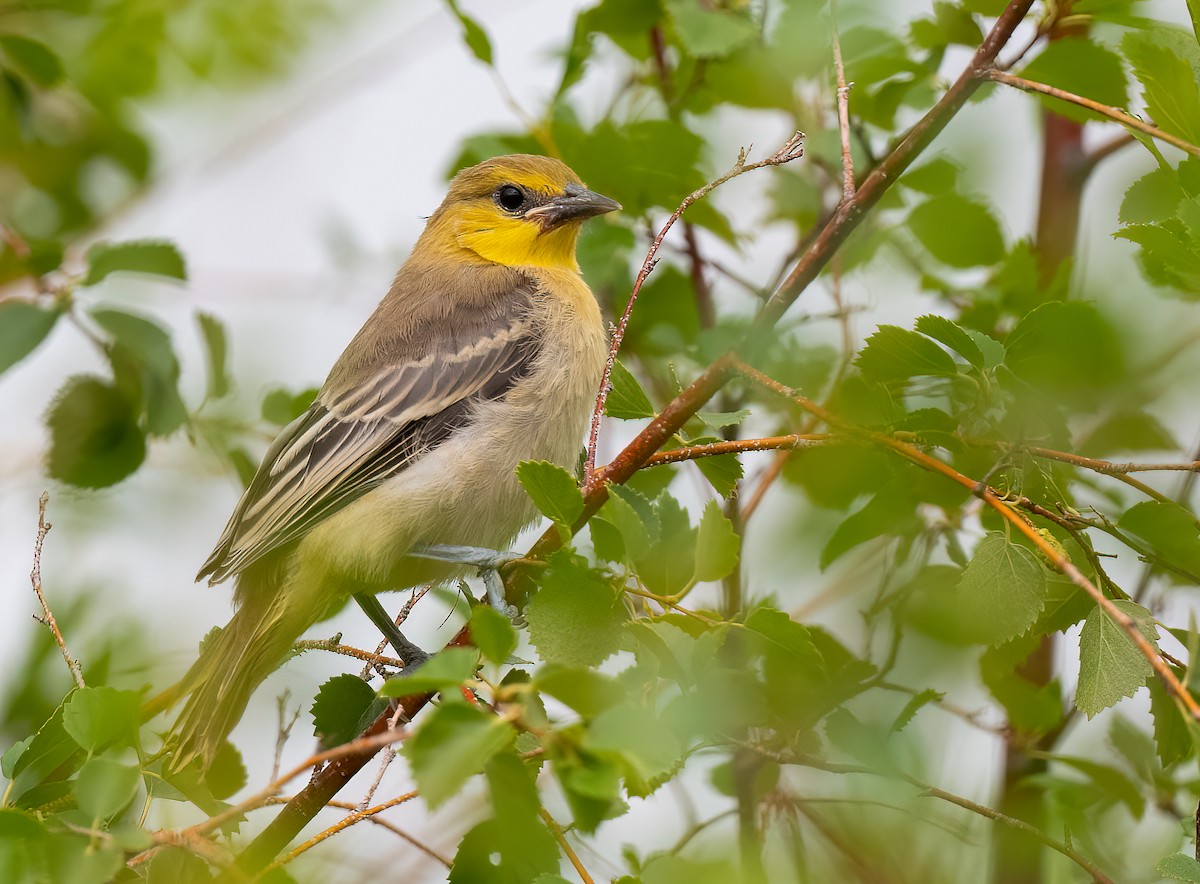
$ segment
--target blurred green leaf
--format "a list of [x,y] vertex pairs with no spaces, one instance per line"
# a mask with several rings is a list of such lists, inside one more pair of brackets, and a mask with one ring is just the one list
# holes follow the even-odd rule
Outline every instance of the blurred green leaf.
[[547,665],[540,668],[535,678],[535,684],[539,690],[555,698],[585,717],[592,717],[622,700],[626,693],[615,680],[590,668],[575,668],[553,665]]
[[1118,523],[1120,528],[1146,541],[1150,548],[1165,561],[1193,573],[1200,574],[1200,525],[1193,514],[1178,504],[1155,501],[1143,501],[1133,506],[1122,515]]
[[115,744],[122,743],[133,738],[140,722],[139,712],[141,699],[137,693],[105,686],[80,688],[72,693],[63,704],[63,728],[88,754],[93,754]]
[[700,582],[721,580],[732,572],[737,566],[739,558],[740,540],[731,522],[722,512],[716,501],[710,500],[705,507],[698,529],[693,580]]
[[106,487],[124,479],[140,466],[145,456],[145,440],[138,424],[134,407],[120,391],[103,379],[87,376],[77,376],[67,382],[57,396],[47,415],[46,422],[52,438],[46,467],[52,477],[76,486],[94,488]]
[[491,42],[486,32],[474,18],[462,12],[461,8],[457,0],[446,0],[448,6],[463,27],[463,37],[464,41],[476,59],[490,66],[494,64]]
[[1005,341],[1006,363],[1019,377],[1045,391],[1071,392],[1107,387],[1118,382],[1124,370],[1124,358],[1118,337],[1112,326],[1092,304],[1081,302],[1050,302],[1035,309],[1021,319]]
[[[1051,41],[1021,72],[1021,77],[1038,82],[1112,106],[1122,108],[1128,105],[1126,75],[1120,57],[1094,40],[1068,37]],[[1079,121],[1104,119],[1101,115],[1086,110],[1074,104],[1044,97],[1043,102],[1057,114]]]
[[381,697],[401,697],[441,691],[457,687],[474,677],[478,661],[477,649],[464,647],[451,647],[440,651],[410,673],[406,672],[387,680],[378,691]]
[[412,736],[403,743],[403,753],[408,760],[418,788],[428,807],[435,809],[455,794],[470,777],[481,771],[493,756],[511,744],[515,737],[515,732],[509,723],[470,703],[456,702],[439,705],[426,714]]
[[227,738],[220,746],[204,774],[204,783],[215,800],[227,799],[243,788],[248,781],[248,773],[240,753]]
[[[1080,668],[1075,704],[1089,719],[1125,697],[1132,696],[1154,672],[1150,664],[1120,626],[1098,606],[1088,617],[1080,634]],[[1140,632],[1153,644],[1157,642],[1157,632],[1152,614],[1132,601],[1118,600],[1113,603],[1135,621]]]
[[743,10],[728,8],[723,9],[697,0],[664,0],[665,8],[670,16],[681,44],[688,54],[697,58],[725,57],[753,40],[758,35],[759,25],[748,15],[748,6]]
[[269,392],[264,396],[261,406],[261,415],[264,420],[280,426],[285,426],[305,413],[314,401],[318,393],[318,388],[309,388],[292,393],[284,389],[276,389]]
[[60,315],[59,311],[42,308],[32,303],[13,299],[0,302],[0,375],[34,351],[49,334],[54,327]]
[[915,236],[932,256],[950,267],[963,268],[995,264],[1003,258],[1005,253],[1004,237],[994,216],[985,205],[953,192],[931,197],[913,209],[909,216],[908,225]]
[[227,367],[227,343],[225,327],[216,317],[206,313],[197,313],[197,319],[205,345],[208,373],[207,398],[217,399],[226,395],[231,387]]
[[142,240],[119,243],[100,243],[91,247],[87,253],[88,271],[82,283],[87,286],[96,285],[114,272],[130,272],[147,274],[182,280],[187,278],[184,259],[173,243],[165,241]]
[[169,435],[187,419],[187,411],[178,391],[180,367],[168,333],[156,323],[138,315],[115,309],[93,309],[91,317],[113,337],[114,343],[109,352],[118,386],[124,386],[132,397],[141,399],[146,417],[146,430],[149,435]]
[[944,697],[945,693],[930,689],[925,689],[913,695],[906,704],[890,727],[889,733],[897,733],[903,730],[912,720],[920,709],[929,704],[940,702]]
[[470,632],[473,643],[488,661],[497,665],[504,664],[516,649],[518,642],[518,636],[510,620],[498,611],[486,605],[478,605],[471,611]]
[[517,476],[522,486],[541,512],[559,525],[570,527],[583,514],[584,502],[582,493],[575,479],[563,468],[547,461],[523,461],[517,468]]
[[530,640],[543,660],[569,666],[584,667],[597,665],[617,651],[622,626],[627,618],[625,609],[613,588],[585,566],[585,562],[561,550],[551,557],[540,588],[527,607]]
[[46,87],[55,85],[63,79],[64,71],[62,63],[56,54],[42,42],[15,34],[0,34],[0,48],[9,59],[32,80],[39,85]]
[[138,768],[121,764],[104,758],[92,758],[80,769],[76,783],[76,798],[79,808],[92,819],[104,820],[116,814],[132,801],[140,781],[140,772]]

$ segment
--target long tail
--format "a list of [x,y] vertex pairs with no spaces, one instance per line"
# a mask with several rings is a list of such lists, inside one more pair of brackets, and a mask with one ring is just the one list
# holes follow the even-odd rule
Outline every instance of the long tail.
[[174,727],[179,740],[172,767],[179,770],[198,756],[206,769],[222,744],[241,718],[255,689],[284,662],[294,642],[320,615],[320,607],[314,594],[298,580],[290,580],[284,585],[275,575],[255,581],[258,585],[247,585],[256,575],[243,574],[239,588],[240,606],[228,624],[205,643],[200,656],[180,684],[191,693]]

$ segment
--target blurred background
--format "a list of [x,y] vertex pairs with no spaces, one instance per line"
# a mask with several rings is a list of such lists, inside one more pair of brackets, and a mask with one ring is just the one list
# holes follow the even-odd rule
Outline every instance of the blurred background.
[[[100,679],[122,687],[163,686],[187,667],[203,634],[230,616],[230,589],[192,583],[239,495],[238,465],[253,464],[303,392],[315,387],[385,290],[454,171],[470,159],[539,143],[529,136],[558,90],[583,0],[461,1],[461,9],[487,30],[495,66],[483,63],[464,40],[464,25],[447,4],[348,0],[210,0],[176,5],[130,0],[0,4],[0,28],[53,45],[63,64],[62,86],[52,71],[5,75],[9,92],[0,145],[0,217],[10,235],[0,265],[0,299],[33,294],[13,254],[66,243],[66,268],[83,269],[87,248],[100,241],[167,240],[186,258],[186,281],[118,273],[73,295],[81,304],[130,309],[166,328],[179,363],[179,396],[193,419],[186,428],[149,441],[143,466],[112,487],[83,490],[48,477],[46,412],[68,377],[107,369],[87,330],[62,320],[37,350],[0,376],[0,733],[5,746],[31,732],[60,699],[70,679],[38,622],[29,579],[40,494],[50,492],[43,570],[44,588],[74,654]],[[1153,414],[1189,451],[1200,432],[1196,395],[1198,319],[1190,304],[1149,294],[1134,266],[1134,244],[1111,238],[1124,188],[1155,165],[1136,145],[1104,162],[1085,190],[1075,283],[1120,327],[1133,362],[1170,359],[1175,383],[1153,406]],[[853,557],[822,573],[816,562],[841,516],[819,507],[793,482],[774,485],[745,537],[745,594],[781,597],[803,620],[826,624],[851,647],[872,642],[853,586],[869,582],[878,559]],[[741,177],[712,198],[724,221],[696,222],[706,254],[727,268],[710,279],[718,313],[733,318],[750,316],[758,302],[736,278],[766,288],[815,212],[816,192],[796,169]],[[1038,200],[1040,105],[1011,89],[967,106],[929,153],[955,162],[961,189],[984,195],[1010,244],[1032,234]],[[789,316],[789,328],[818,377],[829,375],[843,341],[835,313],[846,304],[854,346],[884,322],[909,326],[933,301],[912,261],[913,245],[880,225],[869,258],[848,269],[835,301],[827,279],[811,288]],[[730,166],[742,145],[769,154],[799,125],[809,135],[806,164],[836,161],[829,92],[799,80],[792,113],[763,102],[718,101],[682,120],[699,138],[696,168],[709,178]],[[584,858],[605,879],[622,872],[621,845],[662,846],[719,805],[702,761],[690,775],[600,830]],[[983,801],[993,791],[1004,747],[995,734],[943,715],[913,724],[902,749],[932,782]],[[899,837],[886,852],[932,880],[979,881],[987,825],[938,806],[928,815],[956,833],[914,838],[895,815],[880,817],[877,840]],[[627,120],[662,116],[652,98],[625,87],[634,69],[611,27],[568,94],[570,111],[585,129],[612,115]],[[444,868],[365,824],[297,865],[297,876],[389,874],[395,880],[442,880]],[[582,263],[611,317],[649,241],[644,217],[662,223],[664,203],[630,197],[613,194],[635,210],[619,230],[593,233]],[[306,653],[272,678],[234,735],[252,771],[270,769],[271,742],[243,738],[278,727],[268,697],[290,692],[289,708],[305,704],[321,680],[352,668],[333,655]],[[678,231],[654,285],[647,287],[631,328],[687,382],[696,363],[672,356],[672,325],[655,331],[685,270]],[[962,708],[992,726],[1005,720],[967,668],[955,672],[952,654],[905,657],[905,674],[931,679]],[[429,815],[419,803],[398,808],[387,817],[446,855],[483,809],[470,794]],[[897,34],[946,4],[860,0],[840,4],[840,28]],[[459,629],[465,609],[448,593],[419,603],[407,628],[415,642],[432,649]],[[793,47],[799,72],[828,72],[827,14],[817,13]],[[230,393],[213,396],[210,353],[197,313],[213,316],[225,329]],[[357,610],[348,610],[309,633],[374,648],[377,636]],[[1139,838],[1149,856],[1172,852],[1180,832],[1169,820],[1146,818]],[[926,84],[931,91],[956,75],[972,51],[965,43],[946,46]],[[695,469],[675,476],[674,493],[698,510],[714,493]],[[1187,22],[1183,2],[1150,0],[1135,4],[1141,17]],[[598,461],[605,462],[641,425],[608,421]],[[1076,650],[1071,639],[1057,644],[1056,674],[1071,684]],[[311,754],[304,709],[284,764]],[[592,160],[605,179],[621,181],[620,154]],[[405,789],[404,764],[395,764],[379,794]],[[1132,558],[1114,564],[1113,575],[1136,582],[1140,566]],[[983,277],[965,268],[945,274],[966,289]],[[1186,622],[1191,599],[1175,596],[1167,609]],[[916,97],[894,112],[911,123],[922,106]],[[771,460],[745,458],[747,476],[757,476]],[[1145,717],[1144,695],[1121,710]],[[732,830],[719,823],[709,834],[717,845]],[[345,794],[366,790],[374,765]],[[1105,738],[1099,725],[1079,745]],[[1089,145],[1109,137],[1087,128]]]

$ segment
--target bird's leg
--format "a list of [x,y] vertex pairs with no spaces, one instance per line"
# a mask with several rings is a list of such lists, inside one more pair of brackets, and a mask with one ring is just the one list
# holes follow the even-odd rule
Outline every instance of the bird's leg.
[[430,655],[406,639],[400,631],[391,617],[374,595],[367,593],[357,593],[353,595],[355,601],[393,647],[405,664],[405,671],[411,671],[428,660]]
[[516,607],[507,603],[503,583],[497,570],[506,563],[516,560],[520,557],[512,553],[477,547],[452,545],[428,545],[415,548],[408,554],[416,557],[477,566],[484,582],[488,604],[509,618],[516,625],[523,625],[523,620],[519,611]]

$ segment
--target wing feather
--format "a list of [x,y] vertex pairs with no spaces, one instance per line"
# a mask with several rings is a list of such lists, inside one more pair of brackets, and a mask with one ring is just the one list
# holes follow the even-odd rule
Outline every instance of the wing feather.
[[378,368],[341,385],[326,384],[309,410],[282,431],[269,450],[213,552],[197,576],[214,584],[236,574],[269,552],[301,537],[320,521],[400,471],[469,421],[475,403],[500,398],[528,371],[539,353],[529,307],[535,291],[526,283],[506,292],[491,311],[475,309],[466,315],[427,322],[411,331]]

